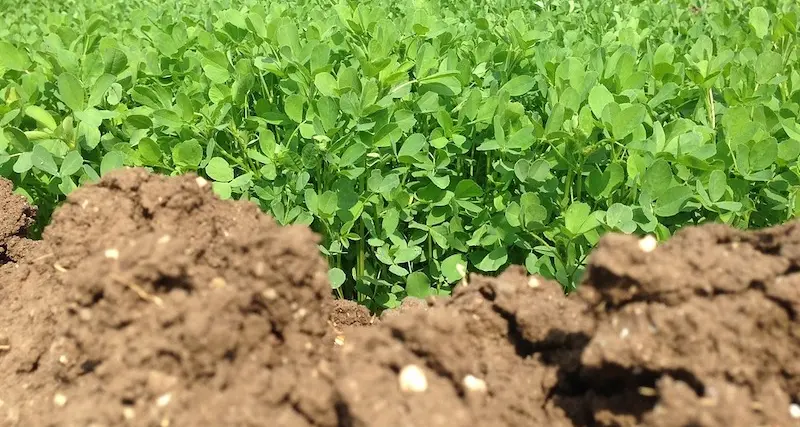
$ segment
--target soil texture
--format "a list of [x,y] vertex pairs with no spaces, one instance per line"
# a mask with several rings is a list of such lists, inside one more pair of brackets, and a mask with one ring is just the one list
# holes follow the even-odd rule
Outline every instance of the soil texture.
[[0,426],[50,427],[175,426],[397,427],[524,426],[778,427],[800,425],[800,222],[748,233],[717,224],[685,228],[653,250],[634,236],[606,234],[590,258],[580,291],[565,297],[559,286],[513,265],[496,278],[472,275],[447,298],[410,300],[378,317],[356,303],[334,300],[327,279],[327,263],[318,252],[319,237],[305,227],[280,227],[250,202],[217,200],[206,181],[191,174],[178,177],[155,176],[142,169],[124,169],[71,193],[37,243],[24,237],[37,212],[0,181]]

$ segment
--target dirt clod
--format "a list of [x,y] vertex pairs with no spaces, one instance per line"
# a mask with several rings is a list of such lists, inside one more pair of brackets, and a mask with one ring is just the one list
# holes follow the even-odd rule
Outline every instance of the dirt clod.
[[529,275],[518,265],[493,278],[472,275],[447,298],[412,299],[378,318],[356,303],[332,300],[326,263],[317,251],[318,237],[305,227],[280,227],[250,202],[218,201],[207,182],[192,175],[168,178],[130,168],[108,174],[100,182],[77,189],[57,211],[39,243],[24,237],[36,211],[0,180],[0,325],[0,426],[62,427],[83,426],[207,426],[362,427],[557,426],[736,427],[798,425],[800,410],[800,222],[747,233],[719,225],[687,227],[665,242],[614,234],[605,235],[590,258],[584,282],[577,293],[566,297],[556,283]]

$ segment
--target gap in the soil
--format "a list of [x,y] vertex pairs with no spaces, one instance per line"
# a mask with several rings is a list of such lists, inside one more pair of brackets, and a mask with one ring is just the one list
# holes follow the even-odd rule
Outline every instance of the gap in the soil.
[[[662,377],[669,377],[687,384],[699,396],[705,395],[705,387],[701,381],[689,371],[679,369],[659,371],[624,367],[617,364],[606,364],[599,367],[582,367],[577,370],[563,370],[559,372],[559,381],[552,390],[548,399],[563,409],[576,426],[588,427],[594,425],[594,414],[601,409],[617,415],[630,415],[640,422],[644,415],[652,411],[658,402],[657,383]],[[646,389],[651,393],[642,393]]]
[[176,289],[184,291],[188,294],[193,293],[194,287],[189,281],[187,277],[182,276],[176,277],[163,276],[156,280],[153,286],[154,290],[160,293],[168,293]]

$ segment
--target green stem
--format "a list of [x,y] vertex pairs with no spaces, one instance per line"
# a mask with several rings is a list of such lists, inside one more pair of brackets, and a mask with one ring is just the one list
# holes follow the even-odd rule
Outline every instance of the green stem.
[[575,173],[573,168],[570,168],[568,171],[564,186],[564,197],[562,201],[562,206],[566,207],[571,200],[571,189],[574,178]]

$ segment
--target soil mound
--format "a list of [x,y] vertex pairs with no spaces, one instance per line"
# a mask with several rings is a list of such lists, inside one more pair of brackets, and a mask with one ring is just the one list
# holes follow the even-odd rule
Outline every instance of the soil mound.
[[31,241],[26,238],[28,228],[35,222],[36,210],[28,204],[24,197],[14,194],[12,182],[0,177],[0,266],[7,263],[15,262],[22,259],[27,253],[32,245]]
[[606,235],[590,258],[581,291],[565,298],[558,284],[528,275],[517,265],[494,278],[473,275],[448,298],[412,300],[378,318],[356,303],[332,300],[326,264],[317,251],[318,237],[305,227],[280,227],[250,202],[218,201],[205,181],[191,175],[167,178],[132,169],[115,172],[71,194],[36,245],[24,239],[24,230],[35,212],[0,182],[0,205],[9,213],[0,220],[0,247],[10,254],[0,266],[0,382],[0,426],[274,426],[301,427],[572,426],[731,427],[800,426],[800,223],[747,233],[718,225],[687,228],[653,250],[633,236]]
[[[318,238],[305,227],[279,227],[250,202],[223,202],[214,197],[207,182],[193,176],[166,178],[135,169],[112,173],[97,184],[76,190],[55,214],[43,237],[52,249],[53,274],[24,283],[24,288],[43,292],[57,285],[64,289],[50,343],[35,349],[17,346],[13,336],[9,357],[22,353],[35,360],[28,375],[49,386],[38,390],[6,388],[0,393],[2,400],[19,403],[6,418],[25,426],[205,425],[311,425],[304,419],[335,417],[334,409],[297,403],[303,392],[325,399],[311,374],[327,350],[321,344],[328,327],[324,309],[330,298],[326,264],[317,253]],[[5,398],[15,391],[25,398]],[[4,384],[22,384],[9,378]]]

